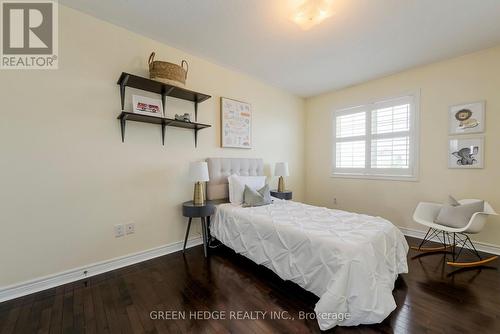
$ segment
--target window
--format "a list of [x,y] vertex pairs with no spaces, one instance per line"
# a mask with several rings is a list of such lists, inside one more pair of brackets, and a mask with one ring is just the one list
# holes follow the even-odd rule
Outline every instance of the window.
[[416,180],[418,169],[418,137],[418,93],[398,98],[390,99],[355,107],[335,111],[333,115],[334,142],[333,147],[333,176],[347,177],[401,179]]

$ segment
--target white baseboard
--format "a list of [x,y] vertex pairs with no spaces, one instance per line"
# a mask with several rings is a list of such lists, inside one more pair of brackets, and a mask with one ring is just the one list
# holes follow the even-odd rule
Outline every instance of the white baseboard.
[[[55,287],[114,270],[168,254],[182,250],[183,242],[179,241],[174,243],[139,252],[116,258],[96,263],[62,272],[13,285],[5,287],[0,287],[0,302],[2,302]],[[496,255],[500,255],[500,246],[478,241],[474,241],[475,246],[478,250]],[[426,231],[403,227],[399,227],[403,234],[420,239],[424,238]],[[202,244],[201,237],[189,239],[186,247],[188,248]],[[432,241],[438,241],[437,239]]]
[[[0,302],[9,300],[48,289],[100,274],[144,261],[168,254],[182,250],[184,241],[180,241],[147,250],[108,260],[96,263],[62,272],[13,285],[4,287],[0,287]],[[188,240],[186,247],[187,248],[202,244],[202,239],[199,237]]]
[[[497,255],[500,255],[500,246],[478,241],[472,240],[474,244],[474,247],[479,251]],[[417,238],[422,239],[425,237],[426,231],[403,227],[399,227],[399,228],[405,235]],[[436,238],[434,238],[430,240],[438,242],[440,241]]]

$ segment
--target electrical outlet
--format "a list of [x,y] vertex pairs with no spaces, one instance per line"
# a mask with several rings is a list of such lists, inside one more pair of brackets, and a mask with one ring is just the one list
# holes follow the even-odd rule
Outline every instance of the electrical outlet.
[[126,233],[127,234],[134,234],[135,232],[135,225],[134,223],[130,223],[125,225]]
[[337,198],[333,198],[333,204],[336,205],[337,205]]
[[125,229],[123,224],[117,224],[119,225],[114,225],[114,232],[115,238],[123,237],[125,234]]

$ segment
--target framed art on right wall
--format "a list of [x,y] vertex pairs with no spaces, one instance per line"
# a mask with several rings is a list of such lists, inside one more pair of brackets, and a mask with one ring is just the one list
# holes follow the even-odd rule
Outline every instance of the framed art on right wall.
[[449,133],[452,135],[464,134],[479,133],[483,133],[485,128],[485,101],[481,101],[458,105],[451,106],[449,110]]
[[448,167],[451,168],[465,169],[476,168],[484,168],[484,138],[480,137],[475,138],[457,138],[449,140],[448,161]]

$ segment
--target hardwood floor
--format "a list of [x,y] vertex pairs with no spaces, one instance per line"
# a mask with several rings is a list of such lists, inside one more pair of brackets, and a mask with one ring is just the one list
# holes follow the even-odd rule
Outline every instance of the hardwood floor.
[[[208,260],[204,260],[202,247],[196,247],[187,251],[185,257],[179,252],[91,278],[0,304],[0,333],[299,333],[320,332],[315,320],[298,320],[298,311],[312,312],[318,298],[290,282],[284,282],[270,271],[257,265],[225,248],[220,248],[212,252]],[[369,326],[338,327],[328,332],[335,333],[500,333],[500,276],[498,259],[489,268],[455,271],[444,264],[443,255],[437,254],[414,258],[415,252],[410,250],[409,257],[410,274],[400,275],[394,293],[398,308],[383,323]],[[275,311],[274,316],[293,316],[296,320],[271,320],[269,312],[265,319],[253,320],[191,320],[189,311],[225,310],[227,319],[230,311]],[[156,311],[184,311],[186,319],[154,320],[150,318],[151,312],[156,316],[182,316],[182,313],[153,313]],[[417,239],[408,238],[410,244],[417,244]]]

